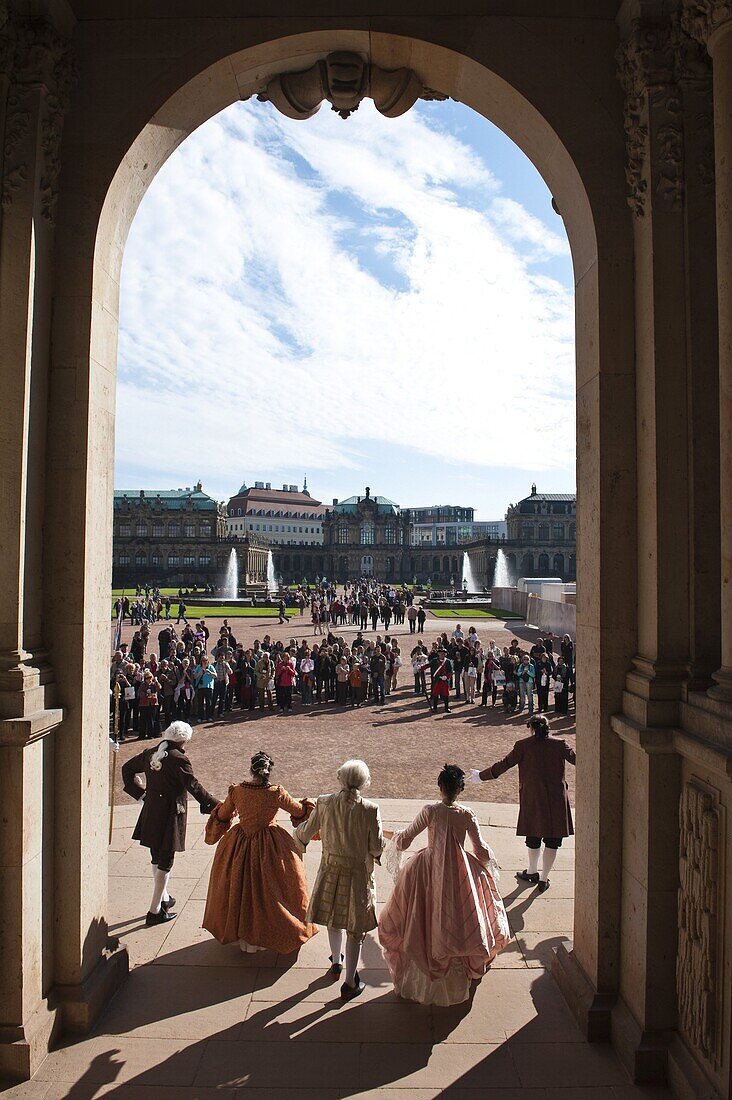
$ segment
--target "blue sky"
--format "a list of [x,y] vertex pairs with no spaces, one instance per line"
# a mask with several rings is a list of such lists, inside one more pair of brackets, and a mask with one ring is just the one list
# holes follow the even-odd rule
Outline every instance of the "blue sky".
[[568,243],[543,180],[520,150],[485,119],[457,103],[420,103],[400,120],[383,119],[368,100],[345,122],[325,107],[308,122],[287,121],[268,104],[236,103],[196,131],[164,165],[144,198],[129,234],[122,275],[115,484],[123,488],[171,488],[203,481],[204,489],[221,500],[256,480],[301,484],[306,473],[310,492],[326,502],[371,488],[405,506],[444,503],[474,505],[478,518],[501,518],[508,503],[528,494],[532,480],[547,492],[575,489],[573,288]]

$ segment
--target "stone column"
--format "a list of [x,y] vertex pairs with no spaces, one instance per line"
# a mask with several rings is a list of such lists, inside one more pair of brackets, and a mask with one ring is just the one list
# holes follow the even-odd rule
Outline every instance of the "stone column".
[[0,215],[0,375],[3,380],[2,431],[0,435],[0,498],[3,502],[3,550],[0,561],[0,865],[0,1074],[27,1079],[44,1056],[57,1019],[48,999],[54,978],[54,941],[49,900],[54,892],[53,861],[54,733],[63,715],[54,705],[53,673],[45,656],[42,633],[42,594],[41,541],[43,525],[46,396],[49,342],[54,209],[58,146],[71,69],[65,44],[48,23],[7,17],[0,27],[0,123],[4,123],[2,149],[2,211]]
[[689,32],[707,47],[712,58],[713,73],[717,255],[717,282],[719,321],[720,476],[721,586],[721,666],[713,675],[718,684],[710,690],[711,696],[732,705],[732,3],[728,0],[684,0],[684,23]]
[[623,841],[619,997],[612,1014],[613,1041],[636,1082],[664,1079],[667,1035],[676,1023],[675,963],[678,927],[667,915],[675,912],[678,880],[677,806],[681,767],[663,728],[676,722],[691,673],[691,517],[688,438],[690,428],[688,347],[683,109],[677,78],[676,26],[670,19],[663,22],[633,21],[619,54],[619,75],[624,91],[630,205],[634,216],[638,519],[638,650],[626,682],[622,717],[613,717],[613,728],[623,740]]

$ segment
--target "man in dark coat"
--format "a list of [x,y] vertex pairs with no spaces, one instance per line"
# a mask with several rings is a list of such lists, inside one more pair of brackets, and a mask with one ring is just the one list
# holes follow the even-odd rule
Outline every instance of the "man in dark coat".
[[[520,806],[516,834],[525,837],[529,860],[528,870],[516,874],[518,878],[537,886],[541,892],[549,887],[549,876],[563,838],[574,834],[571,809],[565,775],[566,764],[576,765],[576,753],[566,741],[550,737],[547,719],[542,715],[533,717],[528,724],[533,734],[517,742],[505,758],[483,770],[471,769],[470,781],[475,782],[497,779],[513,766],[519,766]],[[544,846],[541,874],[538,870],[542,839]]]
[[[199,803],[202,813],[209,814],[219,802],[196,779],[184,747],[192,735],[191,725],[178,720],[169,726],[164,740],[155,748],[148,749],[127,761],[121,769],[125,793],[138,800],[145,799],[132,837],[150,849],[154,884],[152,901],[145,920],[148,927],[174,919],[175,899],[170,896],[167,889],[175,853],[184,851],[187,819],[187,793],[191,794]],[[138,777],[145,774],[145,787]]]

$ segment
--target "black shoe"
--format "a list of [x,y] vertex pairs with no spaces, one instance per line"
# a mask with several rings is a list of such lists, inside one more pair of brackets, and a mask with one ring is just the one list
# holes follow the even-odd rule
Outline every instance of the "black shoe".
[[538,888],[539,892],[544,892],[548,889],[550,884],[550,880],[540,880],[538,883]]
[[153,914],[152,912],[148,912],[146,916],[146,927],[150,927],[173,920],[177,915],[176,913],[170,912],[162,908],[158,914]]
[[365,985],[360,979],[358,971],[355,972],[355,984],[351,986],[344,982],[341,987],[340,993],[342,1000],[349,1000],[363,992]]
[[516,877],[521,880],[530,883],[534,885],[539,883],[539,873],[531,873],[526,870],[517,872]]
[[332,976],[337,977],[342,973],[343,967],[344,956],[342,953],[340,956],[340,962],[337,963],[333,962],[333,957],[329,956],[330,960],[332,964],[329,972]]
[[175,907],[176,901],[175,897],[169,896],[168,900],[161,901],[161,908],[167,910],[165,911],[171,910]]

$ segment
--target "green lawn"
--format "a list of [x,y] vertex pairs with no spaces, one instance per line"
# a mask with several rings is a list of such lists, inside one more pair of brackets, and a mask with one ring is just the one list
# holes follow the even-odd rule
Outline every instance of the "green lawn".
[[[129,597],[134,600],[135,598],[135,590],[133,586],[132,588],[112,588],[112,597],[113,599],[119,596],[127,595]],[[161,588],[160,591],[163,596],[168,595],[173,596],[177,596],[178,588]]]
[[432,615],[439,618],[459,619],[494,618],[508,621],[513,620],[521,620],[523,617],[512,612],[496,608],[497,609],[487,610],[472,608],[465,608],[461,609],[439,609],[431,610]]
[[[233,607],[222,605],[204,606],[186,602],[186,616],[189,621],[202,618],[236,618],[241,617],[264,618],[278,618],[278,607]],[[175,622],[177,615],[177,606],[171,609],[171,617],[170,621]],[[292,617],[293,609],[287,608],[288,618]],[[309,616],[303,615],[302,622],[309,622]],[[163,617],[159,622],[163,624],[166,620]],[[114,619],[114,611],[112,607],[112,616]],[[297,618],[301,619],[298,613]],[[129,618],[125,621],[129,623]]]

